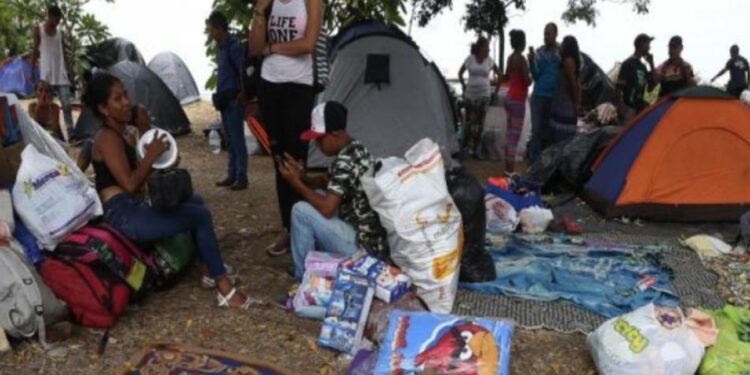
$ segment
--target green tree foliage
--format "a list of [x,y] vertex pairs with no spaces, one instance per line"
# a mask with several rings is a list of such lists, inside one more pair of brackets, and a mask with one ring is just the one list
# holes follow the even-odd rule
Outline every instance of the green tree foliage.
[[[403,16],[406,12],[406,4],[408,0],[323,0],[325,10],[324,15],[325,28],[330,32],[334,32],[342,26],[359,19],[373,19],[388,23],[404,26]],[[214,0],[213,9],[220,11],[229,19],[231,32],[244,42],[247,38],[247,34],[252,20],[254,0]],[[207,56],[213,59],[216,55],[216,46],[207,34],[206,49]],[[205,85],[208,90],[216,87],[216,76],[215,71]]]
[[[60,7],[64,15],[60,27],[64,35],[65,53],[71,66],[69,70],[75,83],[75,77],[80,77],[83,71],[88,68],[86,63],[82,57],[85,46],[103,41],[110,36],[107,26],[98,21],[94,16],[84,11],[84,6],[91,0],[1,0],[0,5],[0,59],[12,56],[30,54],[32,50],[33,38],[32,39],[33,28],[43,22],[46,17],[46,11],[48,6],[56,4]],[[112,3],[115,0],[103,0]]]

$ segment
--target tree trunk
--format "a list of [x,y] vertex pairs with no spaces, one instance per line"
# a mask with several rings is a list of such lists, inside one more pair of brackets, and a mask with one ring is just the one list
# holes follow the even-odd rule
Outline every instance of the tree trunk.
[[497,63],[500,70],[503,75],[505,72],[505,34],[504,30],[506,29],[502,25],[499,30],[499,57]]

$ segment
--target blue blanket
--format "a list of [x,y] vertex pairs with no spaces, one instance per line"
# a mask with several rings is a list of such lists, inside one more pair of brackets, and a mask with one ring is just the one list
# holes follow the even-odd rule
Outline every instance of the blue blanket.
[[462,288],[489,294],[502,294],[507,296],[544,301],[567,300],[608,318],[618,316],[652,302],[662,306],[677,306],[679,301],[669,282],[671,271],[660,264],[660,249],[620,245],[606,242],[575,244],[564,238],[528,238],[512,237],[506,242],[488,241],[488,249],[492,255],[498,277],[494,281],[470,284],[462,283]]

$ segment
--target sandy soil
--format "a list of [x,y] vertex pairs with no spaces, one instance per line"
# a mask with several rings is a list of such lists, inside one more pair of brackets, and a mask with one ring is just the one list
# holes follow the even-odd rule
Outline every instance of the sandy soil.
[[[299,318],[270,305],[245,312],[220,310],[215,307],[215,293],[199,288],[199,270],[195,265],[179,284],[170,290],[149,296],[145,301],[131,307],[111,332],[111,338],[105,354],[99,357],[95,350],[103,332],[78,327],[73,337],[51,352],[44,353],[39,345],[33,342],[15,343],[13,352],[0,355],[0,374],[113,374],[150,342],[177,342],[253,355],[282,365],[300,374],[343,374],[342,365],[335,354],[319,348],[314,344],[319,330],[319,323]],[[273,239],[280,229],[275,196],[273,171],[270,159],[266,157],[252,157],[250,161],[250,189],[238,193],[216,188],[212,185],[224,176],[226,154],[216,155],[210,154],[201,130],[218,118],[208,102],[188,106],[187,111],[193,123],[193,133],[178,139],[183,165],[191,171],[195,189],[206,201],[212,212],[225,260],[237,270],[242,278],[241,288],[251,295],[270,301],[277,295],[286,291],[292,282],[285,272],[291,263],[290,256],[273,259],[267,257],[263,250]],[[518,329],[515,335],[512,350],[512,368],[514,374],[596,374],[585,344],[585,335]],[[500,163],[473,163],[469,165],[480,177],[500,171]]]

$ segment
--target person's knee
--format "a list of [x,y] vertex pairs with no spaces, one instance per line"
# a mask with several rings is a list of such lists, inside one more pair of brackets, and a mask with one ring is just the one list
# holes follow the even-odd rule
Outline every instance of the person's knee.
[[299,223],[309,223],[311,218],[317,215],[321,215],[317,211],[312,205],[305,201],[300,201],[293,205],[291,213],[292,221]]

